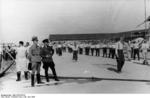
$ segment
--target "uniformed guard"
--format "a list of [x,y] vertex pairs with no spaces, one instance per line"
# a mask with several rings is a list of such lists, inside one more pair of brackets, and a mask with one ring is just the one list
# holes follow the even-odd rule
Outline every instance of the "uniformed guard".
[[123,38],[121,37],[119,42],[116,43],[116,53],[117,67],[117,73],[120,73],[125,62],[125,60],[123,50]]
[[51,69],[54,76],[55,81],[59,81],[57,77],[56,70],[55,69],[55,65],[52,57],[54,53],[54,51],[53,47],[48,45],[49,44],[49,40],[48,39],[44,39],[46,40],[43,40],[44,46],[41,50],[41,54],[40,52],[42,58],[43,66],[43,67],[45,71],[45,73],[46,81],[49,82],[48,68],[50,67],[50,69]]
[[34,77],[35,79],[35,74],[36,72],[37,82],[39,84],[44,82],[41,82],[40,74],[41,60],[40,52],[41,50],[39,46],[38,45],[38,38],[35,36],[32,37],[33,44],[29,49],[29,56],[31,57],[32,67],[31,82],[31,86],[34,86],[35,82]]

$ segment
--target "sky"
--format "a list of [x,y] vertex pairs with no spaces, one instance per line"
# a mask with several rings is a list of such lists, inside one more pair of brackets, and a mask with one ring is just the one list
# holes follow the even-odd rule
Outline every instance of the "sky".
[[[48,38],[49,34],[75,34],[98,33],[113,33],[125,31],[135,30],[144,28],[144,25],[138,28],[135,27],[142,22],[145,18],[144,9],[144,0],[0,0],[0,41],[3,42],[15,42],[15,43],[21,40],[24,41],[31,41],[32,36],[38,36],[40,41],[41,40],[45,38]],[[147,16],[149,16],[150,12],[150,0],[146,0],[147,4]]]

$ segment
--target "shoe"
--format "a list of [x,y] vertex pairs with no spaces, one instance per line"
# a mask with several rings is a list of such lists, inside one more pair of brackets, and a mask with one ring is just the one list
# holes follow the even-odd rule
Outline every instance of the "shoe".
[[40,74],[38,74],[36,75],[37,79],[37,83],[39,84],[43,84],[44,82],[41,81],[41,79]]
[[55,81],[60,81],[56,76]]
[[121,73],[121,71],[116,71],[117,73]]

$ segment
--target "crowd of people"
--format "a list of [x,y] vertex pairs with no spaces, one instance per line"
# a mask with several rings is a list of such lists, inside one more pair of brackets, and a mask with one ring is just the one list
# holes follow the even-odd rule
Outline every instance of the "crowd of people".
[[[14,47],[7,46],[7,47],[0,48],[0,62],[2,61],[2,57],[5,60],[15,60],[16,62],[16,74],[17,78],[16,81],[21,81],[22,72],[23,72],[26,80],[30,79],[29,78],[29,72],[31,75],[31,86],[35,87],[35,80],[39,84],[44,83],[41,79],[40,71],[41,69],[41,65],[43,65],[43,68],[45,72],[45,78],[48,83],[49,81],[49,74],[48,69],[50,68],[52,71],[55,81],[59,81],[55,68],[55,64],[53,60],[53,56],[55,52],[58,56],[63,56],[64,51],[65,52],[72,53],[72,60],[77,61],[78,61],[78,59],[79,55],[94,56],[99,57],[101,56],[105,58],[109,58],[116,59],[117,63],[117,68],[116,73],[120,73],[122,69],[125,62],[125,59],[129,61],[138,59],[139,60],[140,60],[142,56],[143,60],[143,64],[148,64],[148,54],[149,44],[147,40],[146,39],[135,41],[137,40],[129,41],[125,41],[122,37],[118,40],[114,41],[114,40],[97,41],[99,40],[91,41],[50,41],[49,39],[45,39],[42,41],[43,45],[39,45],[38,38],[39,37],[33,36],[32,39],[32,46],[28,41],[25,45],[23,41],[19,41],[19,45]],[[139,55],[141,51],[142,55]],[[11,57],[9,55],[10,53]],[[36,76],[36,80],[35,79]]]

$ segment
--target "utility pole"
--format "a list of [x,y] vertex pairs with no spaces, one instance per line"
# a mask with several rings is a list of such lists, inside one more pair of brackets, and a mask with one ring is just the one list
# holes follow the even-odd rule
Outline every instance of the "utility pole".
[[[147,17],[147,11],[146,6],[147,8],[146,4],[146,0],[144,0],[144,4],[145,12],[145,21]],[[144,37],[146,38],[147,26],[147,22],[145,22],[145,30]]]

